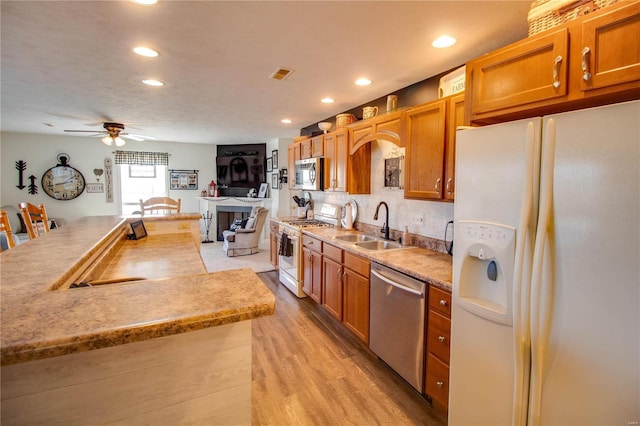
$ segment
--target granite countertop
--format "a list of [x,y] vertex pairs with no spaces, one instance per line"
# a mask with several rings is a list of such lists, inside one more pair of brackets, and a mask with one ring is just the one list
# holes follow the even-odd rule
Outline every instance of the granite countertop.
[[[183,275],[83,288],[52,290],[56,283],[69,278],[77,267],[102,251],[106,240],[120,234],[130,218],[110,216],[96,216],[83,218],[0,254],[1,341],[1,360],[3,365],[123,344],[274,314],[275,297],[251,269],[232,270],[207,274],[200,258],[192,257],[192,273]],[[179,219],[196,219],[184,216]]]
[[452,275],[452,257],[447,254],[419,247],[404,247],[399,249],[381,250],[370,250],[358,247],[352,243],[333,238],[340,235],[359,234],[364,233],[354,230],[347,230],[343,228],[320,228],[304,228],[303,233],[317,238],[330,244],[340,247],[344,250],[363,257],[375,262],[407,274],[447,291],[451,291]]

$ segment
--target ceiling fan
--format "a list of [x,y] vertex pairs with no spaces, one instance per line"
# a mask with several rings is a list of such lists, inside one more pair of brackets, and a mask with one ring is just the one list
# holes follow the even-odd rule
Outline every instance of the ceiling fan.
[[123,130],[125,129],[124,124],[112,122],[103,122],[104,131],[84,130],[64,130],[65,132],[86,133],[95,133],[89,136],[96,136],[107,135],[100,140],[108,146],[115,145],[119,147],[124,145],[126,142],[122,137],[138,141],[143,141],[148,139],[155,140],[155,138],[149,136],[145,136],[128,133]]

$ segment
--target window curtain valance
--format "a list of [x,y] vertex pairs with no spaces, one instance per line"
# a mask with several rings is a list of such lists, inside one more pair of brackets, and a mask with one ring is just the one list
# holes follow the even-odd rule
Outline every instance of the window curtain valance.
[[117,151],[115,153],[115,164],[140,165],[168,165],[168,159],[169,155],[168,153],[156,152],[128,151]]

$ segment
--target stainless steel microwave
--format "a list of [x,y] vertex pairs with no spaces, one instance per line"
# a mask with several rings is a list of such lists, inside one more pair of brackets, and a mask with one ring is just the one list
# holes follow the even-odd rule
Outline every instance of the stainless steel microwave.
[[311,158],[309,159],[297,160],[295,163],[295,189],[308,190],[323,190],[323,176],[324,178],[323,158]]

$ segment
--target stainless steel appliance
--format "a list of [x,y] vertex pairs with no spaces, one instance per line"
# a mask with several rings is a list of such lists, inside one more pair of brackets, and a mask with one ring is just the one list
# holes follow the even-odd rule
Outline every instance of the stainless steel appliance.
[[324,158],[308,158],[310,159],[296,160],[295,165],[295,189],[306,190],[323,190],[323,179],[324,173],[323,162]]
[[418,391],[422,392],[423,388],[424,366],[424,349],[426,290],[426,284],[404,274],[378,264],[371,263],[370,292],[370,349]]
[[282,218],[275,219],[280,222],[279,231],[279,281],[298,297],[302,298],[307,296],[302,289],[303,274],[302,247],[301,237],[303,229],[315,227],[328,227],[339,226],[341,215],[341,206],[326,203],[322,203],[314,212],[314,219]]

